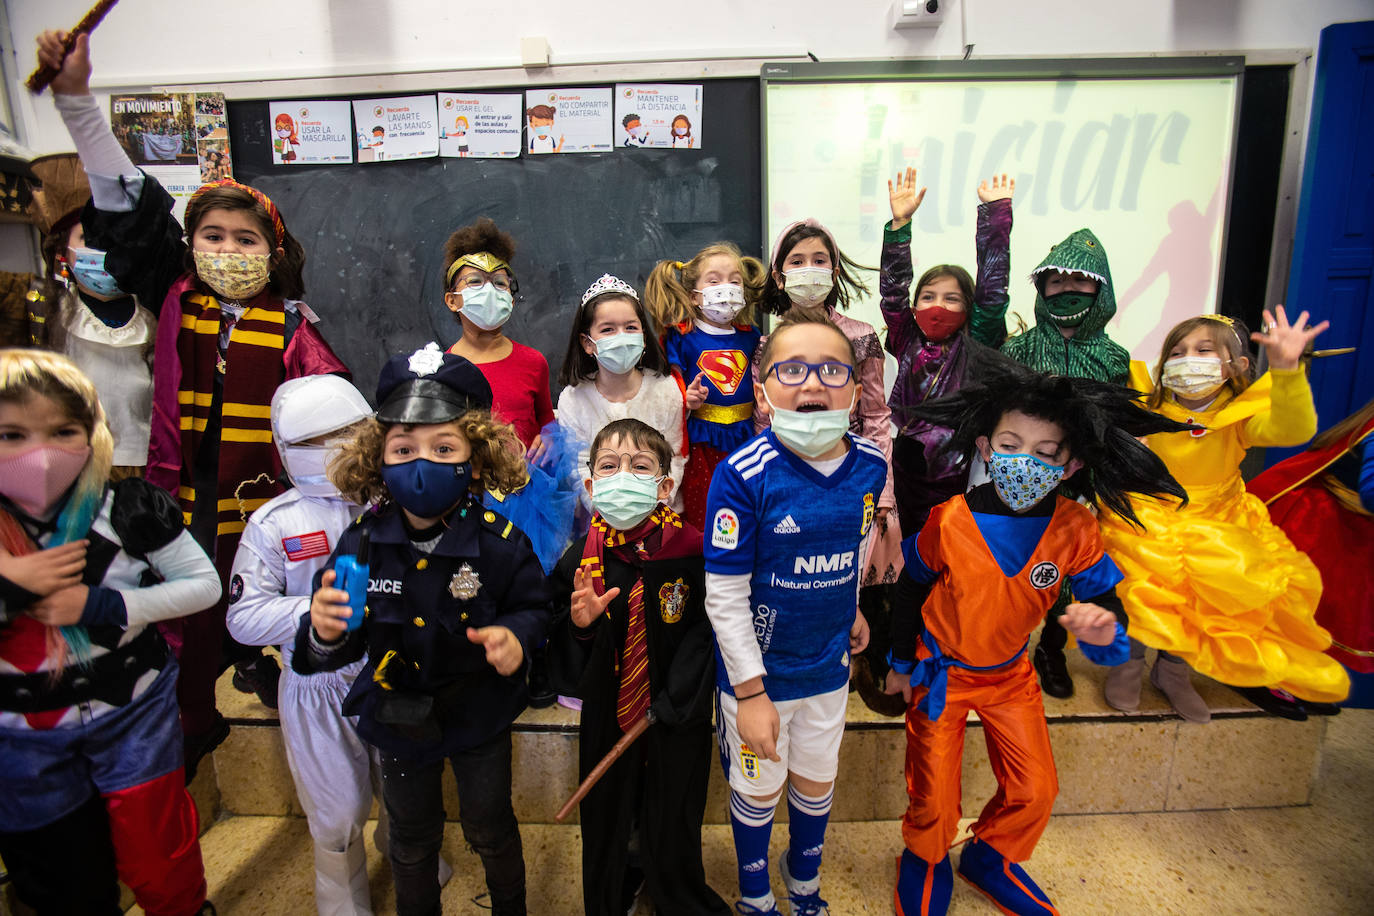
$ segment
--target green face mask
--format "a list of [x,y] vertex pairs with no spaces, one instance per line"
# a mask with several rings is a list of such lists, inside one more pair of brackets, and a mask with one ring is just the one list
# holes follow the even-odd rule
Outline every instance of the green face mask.
[[1044,301],[1052,319],[1057,326],[1071,328],[1078,327],[1086,318],[1096,299],[1096,293],[1069,291],[1044,297]]

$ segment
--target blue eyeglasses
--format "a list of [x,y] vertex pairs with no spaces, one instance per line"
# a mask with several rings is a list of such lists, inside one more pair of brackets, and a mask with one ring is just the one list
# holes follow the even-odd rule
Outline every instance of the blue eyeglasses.
[[787,360],[774,363],[770,368],[769,374],[773,375],[785,386],[793,387],[803,385],[813,372],[823,386],[831,388],[839,388],[845,386],[853,375],[853,366],[841,362],[829,361],[815,364],[797,360]]

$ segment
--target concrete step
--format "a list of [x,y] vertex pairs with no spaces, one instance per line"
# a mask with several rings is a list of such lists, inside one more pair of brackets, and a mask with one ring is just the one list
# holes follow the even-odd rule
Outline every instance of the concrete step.
[[[1224,686],[1195,674],[1198,690],[1213,711],[1213,721],[1205,726],[1184,722],[1173,714],[1167,700],[1146,681],[1138,713],[1123,714],[1107,706],[1101,696],[1106,672],[1070,650],[1070,669],[1078,689],[1070,700],[1044,699],[1061,784],[1055,814],[1189,811],[1308,804],[1327,722],[1319,716],[1301,723],[1269,717]],[[214,755],[214,784],[196,793],[209,804],[216,791],[219,815],[273,816],[302,814],[286,764],[278,719],[252,696],[234,691],[227,673],[219,685],[220,708],[233,724],[232,734]],[[832,821],[851,822],[898,819],[907,805],[903,761],[906,743],[904,719],[879,717],[851,693]],[[553,815],[577,785],[577,713],[558,707],[529,711],[515,724],[513,801],[522,824],[553,823]],[[976,813],[995,790],[979,722],[969,721],[963,764],[964,811]],[[726,790],[719,767],[713,767],[705,822],[726,822]],[[452,820],[459,806],[452,779],[446,779],[445,809]]]

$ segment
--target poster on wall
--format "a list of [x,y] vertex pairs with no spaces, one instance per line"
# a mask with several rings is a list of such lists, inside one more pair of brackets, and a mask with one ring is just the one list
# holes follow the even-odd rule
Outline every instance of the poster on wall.
[[439,152],[443,157],[510,158],[519,156],[521,147],[522,97],[517,94],[486,94],[439,92]]
[[616,146],[623,148],[645,148],[700,149],[702,145],[702,86],[667,84],[617,84],[615,91],[615,126]]
[[612,148],[612,92],[611,88],[573,89],[544,88],[527,90],[525,114],[526,126],[525,151],[532,154],[608,151]]
[[180,221],[190,196],[201,184],[233,177],[224,95],[220,93],[149,93],[114,95],[111,99],[111,128],[116,138],[133,163],[158,180],[174,199],[173,213]]
[[438,137],[436,97],[432,95],[352,101],[359,163],[365,163],[433,157],[438,155]]
[[345,101],[284,101],[268,103],[271,123],[273,165],[306,164],[347,164],[353,162],[353,149],[349,103]]

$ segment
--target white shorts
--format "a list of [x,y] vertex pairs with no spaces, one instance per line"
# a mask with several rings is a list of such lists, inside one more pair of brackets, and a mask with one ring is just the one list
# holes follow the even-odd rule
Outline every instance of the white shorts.
[[741,742],[736,721],[737,701],[733,696],[717,690],[717,728],[722,760],[730,787],[744,795],[767,798],[776,794],[785,786],[788,771],[818,783],[832,783],[837,777],[839,750],[845,727],[848,698],[848,684],[831,692],[775,703],[780,725],[776,749],[780,763],[758,756]]

